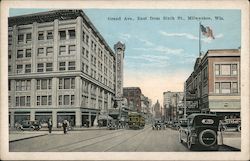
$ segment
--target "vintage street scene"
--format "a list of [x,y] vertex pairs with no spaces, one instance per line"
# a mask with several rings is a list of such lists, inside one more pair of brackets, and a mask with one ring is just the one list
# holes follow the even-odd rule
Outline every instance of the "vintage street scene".
[[241,151],[241,50],[241,12],[237,10],[196,10],[144,9],[140,10],[132,9],[71,9],[59,10],[10,8],[8,22],[8,70],[9,152],[188,152]]

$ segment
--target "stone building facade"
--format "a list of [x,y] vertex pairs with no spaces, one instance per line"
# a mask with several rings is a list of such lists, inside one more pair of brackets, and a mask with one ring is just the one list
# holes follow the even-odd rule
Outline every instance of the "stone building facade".
[[9,123],[12,128],[15,123],[25,120],[38,120],[44,123],[51,117],[53,121],[53,127],[57,127],[66,118],[72,126],[93,126],[93,122],[100,114],[107,113],[108,110],[113,108],[113,101],[112,99],[115,95],[115,74],[115,66],[116,58],[115,54],[82,10],[56,10],[32,14],[13,17],[9,17],[8,39],[9,45],[8,59],[9,67],[8,71],[9,87]]

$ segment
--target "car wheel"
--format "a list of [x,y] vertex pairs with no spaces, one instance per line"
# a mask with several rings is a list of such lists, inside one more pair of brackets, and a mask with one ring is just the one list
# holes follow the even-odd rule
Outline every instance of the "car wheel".
[[206,147],[215,145],[217,141],[217,136],[215,132],[216,131],[214,131],[210,129],[205,129],[207,130],[202,130],[204,131],[200,132],[199,137],[199,143],[200,141],[201,145],[206,146]]

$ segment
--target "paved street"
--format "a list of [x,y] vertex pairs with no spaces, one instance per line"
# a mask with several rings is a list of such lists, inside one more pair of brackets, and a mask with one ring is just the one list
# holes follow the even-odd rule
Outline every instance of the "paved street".
[[[46,131],[30,132],[16,132],[16,135],[23,135],[19,133],[29,134],[26,133],[32,133],[41,134],[41,136],[27,139],[23,140],[10,142],[10,151],[13,152],[177,152],[181,151],[182,152],[189,151],[185,144],[178,143],[178,131],[171,129],[162,130],[156,131],[157,130],[152,130],[150,126],[146,126],[143,130],[127,130],[123,129],[117,130],[108,130],[104,129],[100,130],[78,131],[69,131],[69,133],[65,135],[60,131],[53,131],[53,133],[49,135],[43,135],[47,133]],[[221,146],[219,150],[224,151],[233,150],[225,146]]]

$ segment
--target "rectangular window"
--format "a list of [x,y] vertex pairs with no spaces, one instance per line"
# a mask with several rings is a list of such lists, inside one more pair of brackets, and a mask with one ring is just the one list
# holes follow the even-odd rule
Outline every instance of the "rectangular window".
[[82,40],[85,41],[85,32],[83,30],[82,35]]
[[53,54],[53,47],[47,47],[46,50],[46,55],[48,56],[52,56]]
[[65,40],[66,38],[66,31],[59,31],[60,40]]
[[43,90],[47,89],[47,80],[46,79],[42,79],[41,82],[41,89]]
[[47,31],[47,40],[49,40],[53,39],[53,31]]
[[237,70],[237,64],[232,64],[232,75],[237,75],[238,71]]
[[27,96],[26,99],[26,106],[30,106],[30,96]]
[[233,82],[232,85],[232,93],[238,93],[238,83],[237,82]]
[[232,93],[231,92],[230,88],[231,90],[230,83],[231,82],[222,82],[221,85],[221,93],[226,93],[224,94],[228,93]]
[[51,63],[46,63],[46,71],[53,71],[53,64]]
[[69,34],[69,38],[71,39],[75,39],[75,30],[68,30]]
[[59,62],[59,70],[62,71],[66,70],[66,63],[64,62]]
[[64,89],[70,89],[70,80],[72,79],[68,78],[65,78],[64,81]]
[[43,31],[39,31],[38,34],[38,40],[44,40],[44,32]]
[[8,72],[11,72],[12,70],[11,65],[8,65]]
[[18,37],[18,43],[24,42],[24,34],[19,34]]
[[86,39],[86,44],[89,45],[89,36],[87,34]]
[[74,95],[71,95],[71,105],[74,105],[74,101],[75,99]]
[[27,33],[26,36],[26,43],[27,43],[31,42],[32,38],[32,34],[31,33]]
[[59,95],[58,102],[59,105],[62,105],[62,95]]
[[40,96],[37,96],[37,106],[40,106],[41,104],[40,100]]
[[17,65],[17,73],[23,73],[23,65]]
[[64,101],[63,99],[64,105],[70,105],[69,95],[64,95]]
[[67,54],[66,53],[66,46],[60,46],[59,49],[59,55]]
[[48,105],[52,105],[52,96],[50,94],[48,97]]
[[63,89],[63,79],[61,77],[59,80],[59,89]]
[[47,105],[47,96],[42,96],[41,99],[41,105]]
[[76,52],[76,46],[74,45],[69,45],[69,54],[75,54]]
[[75,79],[73,78],[71,78],[71,89],[75,89]]
[[17,58],[23,58],[24,56],[24,51],[22,50],[17,50]]
[[8,45],[12,45],[12,35],[8,35]]
[[221,75],[230,75],[231,69],[231,65],[221,65]]
[[69,62],[68,66],[68,70],[75,70],[75,61],[71,61],[73,62]]
[[26,64],[25,67],[25,73],[31,73],[31,64]]
[[50,79],[48,79],[48,89],[51,89],[52,87],[52,80]]
[[217,82],[215,84],[215,93],[220,93],[220,84],[221,83]]
[[25,96],[20,96],[20,106],[25,106]]
[[31,57],[31,49],[26,49],[26,52],[25,57]]
[[38,63],[37,66],[37,72],[43,72],[44,70],[44,64],[42,63]]
[[16,97],[16,106],[19,106],[19,97]]
[[42,56],[44,53],[44,48],[38,48],[38,53],[37,54],[38,56]]
[[220,75],[220,65],[216,64],[215,67],[215,75]]
[[41,88],[41,80],[37,80],[37,90],[40,90]]

